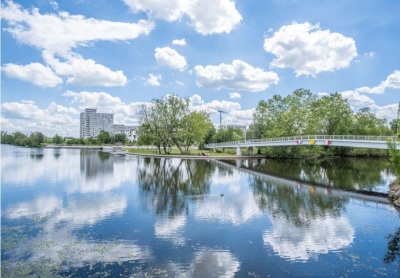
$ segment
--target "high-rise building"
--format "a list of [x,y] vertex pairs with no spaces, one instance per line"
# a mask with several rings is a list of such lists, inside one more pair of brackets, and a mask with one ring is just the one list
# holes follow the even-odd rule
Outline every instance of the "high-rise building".
[[106,113],[96,113],[97,109],[90,108],[86,108],[80,115],[80,138],[96,138],[99,134],[101,130],[103,130],[110,133],[110,135],[114,134],[114,115]]

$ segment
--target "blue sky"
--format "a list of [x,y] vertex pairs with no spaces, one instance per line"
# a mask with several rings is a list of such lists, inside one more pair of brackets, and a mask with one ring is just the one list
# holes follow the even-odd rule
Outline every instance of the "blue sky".
[[252,113],[260,100],[271,98],[274,94],[287,95],[299,88],[305,88],[320,96],[337,92],[346,97],[355,111],[363,107],[371,107],[378,117],[390,120],[396,117],[400,90],[400,0],[363,1],[231,0],[117,0],[113,1],[65,0],[54,1],[44,0],[18,1],[2,1],[1,59],[1,130],[29,132],[40,131],[49,136],[56,134],[79,136],[79,113],[85,108],[97,108],[99,112],[115,113],[115,124],[136,125],[140,105],[169,94],[190,98],[192,109],[202,109],[207,111],[216,125],[220,122],[217,110],[224,110],[223,124],[248,124],[252,121]]

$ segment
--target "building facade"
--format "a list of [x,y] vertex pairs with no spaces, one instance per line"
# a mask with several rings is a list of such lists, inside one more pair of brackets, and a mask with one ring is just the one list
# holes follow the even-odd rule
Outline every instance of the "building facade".
[[114,115],[106,113],[96,113],[97,109],[90,108],[86,108],[80,115],[80,137],[85,139],[90,138],[97,138],[101,130],[103,130],[110,133],[110,134],[114,134]]
[[128,141],[131,142],[135,141],[137,138],[137,134],[138,126],[132,126],[118,125],[114,125],[114,134],[119,134],[117,133],[125,134]]

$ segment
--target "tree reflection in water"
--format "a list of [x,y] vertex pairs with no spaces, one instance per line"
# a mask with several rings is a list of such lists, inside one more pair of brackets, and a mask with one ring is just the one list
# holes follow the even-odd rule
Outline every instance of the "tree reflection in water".
[[286,186],[273,181],[268,180],[262,177],[256,176],[250,176],[250,186],[251,186],[258,205],[261,210],[269,212],[273,218],[279,218],[283,216],[288,221],[292,223],[297,227],[309,226],[314,219],[324,217],[328,215],[332,217],[339,217],[342,209],[347,200],[342,198],[311,192],[314,188],[310,186],[308,191],[306,188],[295,188],[290,186]]
[[388,241],[388,248],[387,253],[386,253],[384,258],[384,262],[388,264],[393,262],[397,259],[398,259],[400,263],[400,226],[393,234],[389,234],[387,237]]
[[387,159],[379,158],[364,158],[360,159],[354,158],[323,158],[325,159],[305,160],[283,160],[263,159],[253,160],[251,164],[242,160],[242,166],[251,170],[264,173],[275,176],[312,184],[349,190],[360,190],[373,191],[375,186],[384,185],[384,175],[390,175],[390,171],[387,164]]
[[204,160],[191,160],[164,158],[141,158],[138,164],[138,181],[140,193],[144,202],[143,206],[151,205],[157,214],[166,214],[172,218],[185,212],[187,212],[188,208],[187,196],[195,196],[200,198],[204,195],[209,193],[211,181],[210,178],[215,170],[215,166]]

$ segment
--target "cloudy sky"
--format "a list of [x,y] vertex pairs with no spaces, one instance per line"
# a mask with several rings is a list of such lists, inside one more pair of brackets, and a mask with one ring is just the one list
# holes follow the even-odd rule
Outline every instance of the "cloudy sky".
[[274,94],[287,95],[299,88],[305,88],[320,96],[340,92],[347,98],[355,111],[363,107],[370,107],[381,118],[392,119],[396,117],[400,90],[400,16],[400,2],[395,0],[371,1],[356,0],[352,1],[250,0],[116,0],[112,1],[100,0],[22,0],[2,1],[1,60],[1,118],[2,130],[23,132],[40,131],[49,136],[56,134],[79,136],[79,113],[85,108],[97,108],[99,112],[115,113],[115,124],[137,125],[138,105],[169,94],[190,98],[193,109],[203,109],[210,113],[214,124],[219,124],[218,110],[224,110],[223,124],[250,124],[254,109],[260,100],[271,98]]

